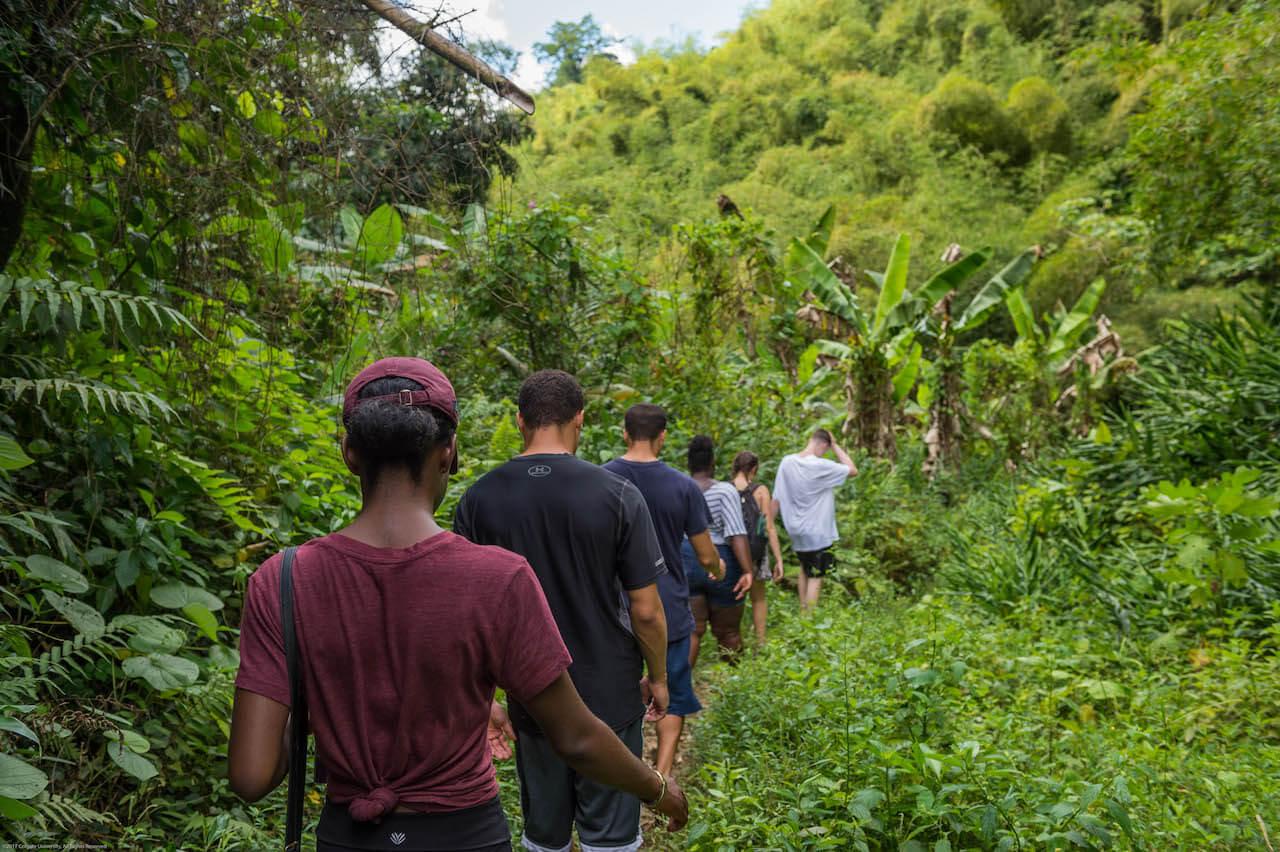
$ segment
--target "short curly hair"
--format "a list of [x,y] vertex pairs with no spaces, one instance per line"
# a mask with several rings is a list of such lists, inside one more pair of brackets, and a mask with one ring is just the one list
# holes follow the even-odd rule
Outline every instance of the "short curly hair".
[[575,377],[561,370],[548,369],[536,372],[528,377],[521,386],[517,398],[518,409],[526,428],[533,429],[566,424],[584,409],[585,397],[581,386]]
[[715,466],[714,445],[710,437],[703,435],[699,435],[692,438],[689,444],[687,452],[687,467],[690,474],[699,473],[714,473]]

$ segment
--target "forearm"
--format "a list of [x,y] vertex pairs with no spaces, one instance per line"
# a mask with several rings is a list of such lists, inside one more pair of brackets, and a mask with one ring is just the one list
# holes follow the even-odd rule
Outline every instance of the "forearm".
[[772,517],[766,518],[766,526],[769,545],[772,554],[777,564],[781,565],[783,560],[781,554],[780,542],[778,537],[776,525]]
[[833,450],[839,462],[847,467],[852,475],[856,476],[858,472],[857,467],[847,452],[841,446],[833,446]]
[[649,680],[663,683],[666,679],[667,628],[664,612],[660,608],[656,612],[644,613],[639,618],[633,610],[632,617],[633,632],[645,661]]
[[573,745],[559,754],[575,772],[600,784],[611,786],[636,796],[643,801],[652,801],[661,791],[661,783],[655,771],[634,755],[605,723],[592,715],[589,723],[583,726],[588,729],[577,736]]
[[743,573],[750,573],[752,568],[752,561],[747,536],[743,535],[736,535],[729,538],[732,551]]

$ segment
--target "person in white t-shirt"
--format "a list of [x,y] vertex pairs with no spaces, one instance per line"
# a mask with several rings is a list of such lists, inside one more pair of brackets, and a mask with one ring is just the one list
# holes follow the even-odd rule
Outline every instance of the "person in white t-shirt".
[[[835,561],[832,546],[838,539],[835,517],[834,491],[850,476],[856,476],[859,470],[846,451],[837,444],[828,430],[819,428],[813,432],[804,450],[784,457],[779,465],[773,492],[772,510],[779,513],[800,563],[799,598],[802,613],[816,606],[820,592],[821,580],[834,566]],[[834,453],[837,462],[824,458],[828,451]]]

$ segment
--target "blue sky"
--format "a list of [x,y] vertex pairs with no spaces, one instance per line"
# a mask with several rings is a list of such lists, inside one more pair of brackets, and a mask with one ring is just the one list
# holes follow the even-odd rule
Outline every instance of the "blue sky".
[[[467,37],[484,36],[505,41],[524,53],[514,79],[523,86],[537,88],[542,84],[546,69],[540,68],[530,53],[532,44],[543,39],[550,26],[557,20],[576,20],[591,13],[608,34],[620,38],[628,45],[636,41],[649,44],[659,41],[678,42],[691,35],[706,47],[716,43],[718,34],[737,28],[745,10],[761,5],[747,0],[632,0],[546,0],[540,2],[522,2],[518,0],[448,0],[447,6],[455,15],[475,9],[461,19],[460,23]],[[624,62],[633,57],[630,49],[624,45],[616,51]]]

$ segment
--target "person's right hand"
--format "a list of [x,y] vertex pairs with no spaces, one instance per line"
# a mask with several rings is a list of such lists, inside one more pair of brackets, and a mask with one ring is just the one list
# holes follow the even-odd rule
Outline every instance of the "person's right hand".
[[687,824],[689,815],[687,800],[683,791],[674,778],[668,777],[667,782],[666,793],[653,809],[668,817],[668,823],[666,827],[668,831],[677,831],[681,829]]
[[714,574],[709,574],[711,580],[718,581],[724,578],[727,572],[727,565],[722,557],[719,561],[718,573]]
[[651,681],[647,676],[641,680],[641,688],[642,700],[646,706],[645,721],[657,721],[665,717],[669,706],[669,689],[666,680],[658,681]]

